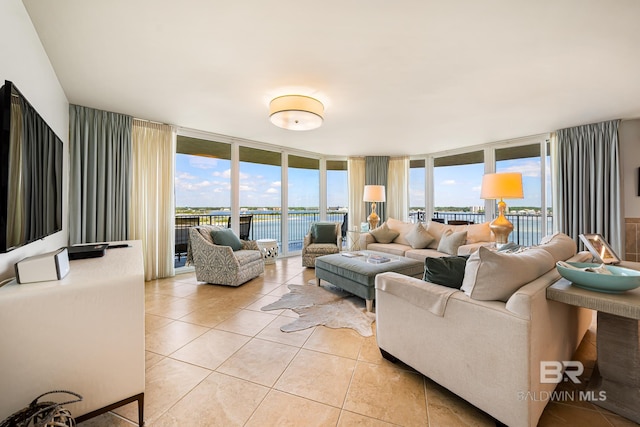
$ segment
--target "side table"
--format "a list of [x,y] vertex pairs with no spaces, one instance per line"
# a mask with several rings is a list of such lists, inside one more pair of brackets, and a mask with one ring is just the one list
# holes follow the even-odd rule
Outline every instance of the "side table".
[[[640,423],[640,341],[640,288],[618,294],[596,292],[572,286],[568,280],[561,279],[548,288],[546,295],[548,299],[576,306],[597,310],[597,362],[588,387],[594,396],[600,396],[600,392],[606,392],[606,398],[590,402]],[[620,266],[640,270],[640,263],[624,262]]]
[[349,247],[349,251],[360,251],[361,249],[360,241],[360,237],[362,233],[360,230],[348,230],[348,235],[350,242]]
[[256,242],[261,253],[263,258],[264,264],[274,264],[276,259],[278,255],[278,245],[276,239],[257,239]]

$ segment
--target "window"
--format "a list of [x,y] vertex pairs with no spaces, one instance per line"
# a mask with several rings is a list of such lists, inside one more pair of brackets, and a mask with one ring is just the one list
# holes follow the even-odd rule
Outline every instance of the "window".
[[425,193],[425,159],[410,160],[409,181],[409,217],[412,222],[425,222],[425,217],[426,196]]
[[294,252],[301,251],[303,243],[304,237],[310,228],[311,223],[320,219],[319,202],[320,173],[319,168],[320,163],[318,159],[311,158],[292,155],[288,155],[288,238],[289,242],[288,249]]
[[480,199],[480,193],[482,178],[484,171],[484,151],[475,151],[450,156],[438,157],[434,159],[434,218],[439,221],[460,220],[477,222],[484,222],[484,200]]

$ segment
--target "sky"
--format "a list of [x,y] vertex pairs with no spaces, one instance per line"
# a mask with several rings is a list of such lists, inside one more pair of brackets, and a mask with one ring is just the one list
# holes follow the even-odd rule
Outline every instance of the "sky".
[[[231,162],[228,160],[197,156],[176,154],[175,194],[177,207],[229,207],[231,190],[230,170]],[[484,171],[484,164],[440,167],[434,169],[435,206],[455,206],[459,207],[484,206],[484,201],[480,199],[480,185]],[[280,167],[244,162],[240,162],[240,207],[280,207],[282,188]],[[524,199],[506,201],[509,206],[540,206],[540,168],[538,159],[520,159],[497,162],[496,172],[523,172]],[[289,168],[289,207],[317,207],[319,195],[319,171]],[[328,207],[346,206],[348,202],[346,171],[327,171]],[[409,181],[410,206],[424,206],[424,169],[411,169]]]

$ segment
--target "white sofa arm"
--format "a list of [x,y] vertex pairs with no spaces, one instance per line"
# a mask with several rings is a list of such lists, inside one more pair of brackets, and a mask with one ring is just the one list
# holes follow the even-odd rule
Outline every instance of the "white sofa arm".
[[396,296],[417,307],[425,309],[438,316],[443,316],[447,302],[450,296],[455,293],[462,293],[457,289],[448,287],[424,281],[420,279],[393,272],[386,272],[376,276],[375,283],[376,290],[380,290]]
[[375,237],[374,239],[373,235],[369,232],[365,233],[360,234],[360,247],[362,250],[366,250],[368,245],[376,242]]

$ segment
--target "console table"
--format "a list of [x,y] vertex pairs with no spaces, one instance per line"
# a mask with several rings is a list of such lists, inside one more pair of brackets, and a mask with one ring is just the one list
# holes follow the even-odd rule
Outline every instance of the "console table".
[[[606,392],[606,399],[591,402],[637,422],[640,423],[640,355],[640,288],[618,294],[596,292],[572,286],[568,280],[561,279],[547,289],[547,299],[553,300],[572,305],[597,310],[597,365],[593,372],[588,388],[597,398],[601,392]],[[640,270],[640,263],[624,262],[620,266]]]
[[70,261],[70,272],[62,280],[22,284],[11,283],[0,288],[0,420],[25,407],[37,396],[51,390],[69,390],[84,396],[81,402],[66,405],[78,422],[133,401],[138,401],[139,425],[143,424],[143,401],[145,385],[144,277],[141,241],[128,241],[129,247],[109,249],[103,257]]

